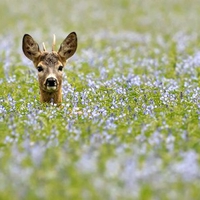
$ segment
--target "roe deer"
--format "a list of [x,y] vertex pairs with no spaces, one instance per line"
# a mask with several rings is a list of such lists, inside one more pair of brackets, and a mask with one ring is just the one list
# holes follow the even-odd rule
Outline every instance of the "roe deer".
[[56,104],[60,105],[62,101],[62,71],[66,63],[67,59],[71,57],[75,52],[77,48],[77,37],[75,32],[71,32],[61,44],[59,49],[57,53],[54,49],[55,43],[55,35],[54,38],[52,48],[52,52],[47,52],[44,43],[43,44],[43,51],[40,51],[39,46],[30,35],[26,34],[24,35],[22,43],[22,48],[25,55],[25,56],[31,60],[38,71],[38,76],[40,92],[40,101],[45,103],[50,103],[52,102]]

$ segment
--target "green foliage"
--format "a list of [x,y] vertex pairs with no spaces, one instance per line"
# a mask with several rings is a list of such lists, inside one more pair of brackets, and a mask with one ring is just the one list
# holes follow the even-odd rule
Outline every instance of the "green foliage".
[[[156,0],[133,1],[129,0],[67,1],[60,3],[53,1],[12,1],[0,1],[1,18],[0,23],[0,87],[0,199],[98,199],[139,199],[143,200],[150,199],[180,199],[184,200],[200,198],[200,185],[199,181],[200,171],[200,141],[199,130],[200,126],[199,77],[200,71],[199,34],[200,26],[198,0],[189,1],[183,0],[172,1]],[[28,33],[34,37],[40,45],[44,41],[49,51],[51,47],[51,35],[55,33],[57,37],[57,48],[70,31],[76,31],[78,36],[78,48],[76,54],[67,64],[64,70],[63,87],[63,100],[62,109],[53,104],[49,105],[39,103],[39,90],[37,78],[37,71],[22,53],[21,44],[23,34]]]

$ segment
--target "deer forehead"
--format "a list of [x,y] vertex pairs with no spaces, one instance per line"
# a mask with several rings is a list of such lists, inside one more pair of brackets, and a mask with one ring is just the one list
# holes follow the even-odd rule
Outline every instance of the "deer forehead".
[[60,57],[57,52],[53,52],[49,53],[47,52],[43,52],[45,53],[42,53],[39,59],[39,61],[38,65],[44,65],[48,67],[52,67],[62,65],[64,64],[62,63]]

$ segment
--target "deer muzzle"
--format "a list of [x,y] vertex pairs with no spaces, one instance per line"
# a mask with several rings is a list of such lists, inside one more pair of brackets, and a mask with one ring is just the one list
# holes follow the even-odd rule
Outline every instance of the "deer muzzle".
[[55,91],[57,89],[58,83],[57,79],[53,77],[48,77],[50,78],[47,78],[45,83],[47,90],[51,92],[51,91]]

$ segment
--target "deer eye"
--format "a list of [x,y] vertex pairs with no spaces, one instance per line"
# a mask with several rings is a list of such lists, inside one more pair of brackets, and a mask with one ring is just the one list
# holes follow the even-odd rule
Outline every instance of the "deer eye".
[[63,66],[59,66],[58,70],[61,71],[63,70]]
[[37,68],[38,72],[39,72],[43,71],[43,67],[42,66],[38,66]]

